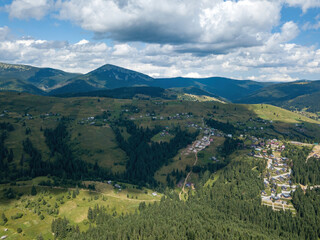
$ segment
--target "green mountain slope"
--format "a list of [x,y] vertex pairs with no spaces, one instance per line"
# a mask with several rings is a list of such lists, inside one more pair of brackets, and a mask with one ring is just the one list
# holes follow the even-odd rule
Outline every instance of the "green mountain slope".
[[153,98],[168,99],[176,99],[177,97],[177,92],[172,90],[159,88],[160,87],[144,87],[140,86],[142,87],[126,87],[111,89],[93,91],[85,92],[72,93],[60,94],[54,96],[63,97],[104,97],[120,99],[130,99],[134,98],[149,99]]
[[[144,74],[130,70],[112,65],[107,64],[103,66],[88,73],[71,79],[65,83],[63,87],[57,89],[52,93],[56,94],[67,93],[87,92],[92,90],[103,89],[111,89],[123,87],[140,86],[147,86],[154,79]],[[89,89],[85,88],[89,87]]]
[[38,95],[44,95],[45,93],[45,92],[31,84],[29,84],[21,80],[10,78],[5,78],[0,76],[0,91],[12,91],[25,92]]
[[[25,82],[27,84],[31,84],[40,89],[44,91],[50,91],[50,90],[60,86],[62,84],[67,80],[74,77],[80,74],[68,73],[60,70],[49,68],[39,68],[31,66],[25,65],[8,64],[4,63],[0,63],[0,77],[3,79],[18,79]],[[13,88],[12,90],[18,90]]]
[[318,103],[320,99],[320,81],[297,81],[299,82],[294,82],[278,84],[266,87],[252,94],[237,101],[237,102],[253,104],[254,103],[265,103],[274,105],[284,107],[288,109],[300,109],[298,110],[307,109],[311,111],[319,111]]
[[230,101],[233,101],[237,99],[248,95],[264,87],[273,84],[269,83],[258,82],[246,80],[236,80],[227,78],[215,77],[198,79],[192,78],[182,78],[180,77],[178,78],[156,79],[153,85],[165,88],[188,87],[194,86],[210,93],[224,98]]
[[108,64],[84,75],[79,76],[69,80],[60,88],[55,89],[51,94],[57,95],[58,94],[84,92],[100,89],[111,89],[123,87],[142,86],[147,86],[160,87],[165,89],[172,88],[181,88],[191,95],[195,91],[192,87],[202,90],[211,96],[217,97],[219,96],[231,101],[245,96],[264,87],[273,84],[271,83],[263,83],[245,80],[243,81],[217,77],[199,79],[185,78],[175,78],[155,79],[144,74],[109,64]]

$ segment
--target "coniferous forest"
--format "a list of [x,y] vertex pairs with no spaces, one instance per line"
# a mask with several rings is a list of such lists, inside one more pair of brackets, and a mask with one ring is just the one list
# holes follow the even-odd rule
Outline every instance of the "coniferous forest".
[[[81,233],[61,218],[52,223],[54,233],[58,236],[64,236],[68,239],[81,239],[85,240],[96,239],[318,239],[320,235],[319,217],[318,213],[320,208],[318,203],[320,199],[320,190],[313,191],[307,190],[305,195],[300,188],[295,192],[293,198],[293,203],[298,212],[294,217],[291,212],[281,212],[273,211],[270,207],[262,206],[259,194],[264,185],[259,177],[265,166],[264,162],[257,164],[249,158],[238,161],[232,161],[223,171],[218,181],[212,185],[203,186],[185,202],[181,202],[176,193],[170,191],[159,203],[148,205],[142,202],[139,207],[139,211],[131,215],[120,215],[115,217],[109,214],[105,208],[97,206],[93,209],[88,210],[88,219],[93,225],[87,232]],[[214,178],[214,174],[207,179]]]

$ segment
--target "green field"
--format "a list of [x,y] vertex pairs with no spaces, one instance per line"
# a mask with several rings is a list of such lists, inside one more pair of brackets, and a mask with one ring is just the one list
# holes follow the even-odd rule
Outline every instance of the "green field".
[[[117,216],[128,213],[132,213],[137,210],[141,202],[151,203],[155,201],[159,201],[162,195],[152,196],[152,191],[148,189],[142,189],[140,190],[129,184],[120,184],[126,188],[119,191],[112,186],[106,183],[96,182],[84,182],[84,184],[95,184],[96,190],[79,189],[79,194],[74,199],[73,192],[77,189],[71,188],[36,186],[37,192],[37,196],[31,196],[31,186],[36,184],[43,180],[48,180],[44,177],[40,177],[32,180],[33,181],[17,182],[17,186],[12,186],[5,184],[0,185],[0,193],[6,189],[11,188],[17,194],[24,194],[18,198],[12,199],[0,198],[0,214],[4,213],[8,220],[6,224],[0,228],[0,236],[7,235],[9,239],[34,239],[41,233],[45,239],[53,239],[51,232],[51,224],[52,220],[58,217],[66,217],[71,223],[79,226],[82,231],[88,229],[90,224],[87,219],[87,215],[89,207],[93,208],[97,205],[106,207],[110,214]],[[22,217],[14,220],[10,218],[18,213],[23,213]],[[55,211],[59,210],[59,213],[48,214],[51,209]],[[22,228],[22,233],[17,233],[17,228]],[[7,233],[3,229],[8,229]]]

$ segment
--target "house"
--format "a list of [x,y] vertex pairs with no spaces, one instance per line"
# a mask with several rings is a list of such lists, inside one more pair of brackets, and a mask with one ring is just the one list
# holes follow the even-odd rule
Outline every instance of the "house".
[[7,235],[5,235],[0,238],[2,239],[6,239],[7,237]]
[[154,192],[153,191],[152,196],[157,196],[157,194],[158,193]]
[[106,182],[109,184],[111,184],[113,182],[110,180]]
[[119,184],[115,184],[114,187],[120,189],[121,189],[121,186]]
[[262,189],[261,194],[263,195],[267,195],[267,194],[264,189],[263,191]]
[[285,198],[290,198],[292,196],[290,194],[282,193],[282,196]]
[[271,190],[271,193],[276,193],[276,191],[273,187]]

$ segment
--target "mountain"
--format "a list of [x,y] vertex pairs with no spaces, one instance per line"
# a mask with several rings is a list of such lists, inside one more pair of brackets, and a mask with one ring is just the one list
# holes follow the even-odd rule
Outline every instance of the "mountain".
[[[79,74],[65,72],[63,71],[51,68],[39,68],[31,66],[25,65],[8,64],[4,63],[0,63],[0,75],[1,79],[17,79],[26,83],[27,84],[31,84],[37,88],[43,91],[49,91],[55,88],[59,87],[67,80],[74,77],[79,76]],[[9,90],[14,90],[18,91],[18,89],[13,88]]]
[[187,87],[195,86],[196,87],[213,94],[224,98],[230,101],[234,101],[237,99],[247,96],[247,95],[265,87],[273,84],[274,83],[258,82],[247,80],[236,80],[228,78],[217,77],[203,78],[185,78],[179,77],[177,78],[170,78],[156,79],[154,85],[164,88]]
[[311,111],[320,111],[320,108],[318,103],[320,98],[320,81],[307,81],[299,81],[287,83],[278,84],[270,86],[263,88],[252,94],[241,99],[237,100],[237,102],[242,103],[254,104],[261,103],[266,103],[282,107],[289,109],[299,109],[297,110],[307,109]]
[[140,86],[142,87],[126,87],[111,89],[83,92],[73,93],[69,93],[56,95],[54,96],[61,97],[103,97],[121,99],[130,99],[134,98],[147,99],[153,98],[170,99],[176,99],[177,97],[177,92],[168,89],[164,89],[157,87],[147,87]]
[[183,93],[195,95],[200,96],[207,96],[216,98],[220,98],[220,96],[216,95],[201,89],[193,86],[189,87],[179,88],[170,88],[173,90],[179,93]]
[[[92,71],[88,73],[71,79],[66,82],[63,87],[58,90],[58,89],[53,93],[58,94],[61,89],[62,93],[68,92],[73,93],[87,91],[83,86],[89,85],[96,90],[99,89],[111,89],[124,87],[139,86],[148,86],[154,79],[144,74],[109,64],[103,66]],[[72,85],[73,88],[66,89],[66,85]],[[78,86],[78,88],[74,87]]]
[[[111,89],[123,87],[142,86],[147,86],[160,87],[165,89],[172,88],[186,88],[195,87],[215,96],[215,97],[220,96],[231,101],[235,100],[271,84],[272,83],[264,83],[245,80],[243,81],[226,78],[217,77],[198,79],[177,77],[179,78],[169,78],[155,79],[144,74],[123,68],[108,64],[88,73],[74,78],[67,81],[63,87],[54,90],[51,94],[74,93],[88,91],[85,87],[92,86],[89,88],[104,89]],[[70,85],[70,87],[66,86]]]
[[44,95],[45,93],[45,92],[31,84],[29,84],[21,80],[12,78],[5,78],[0,76],[0,91],[10,91],[27,92],[33,94],[40,95]]
[[[20,88],[15,88],[15,84],[9,84],[10,88],[6,88],[6,90],[21,91],[37,94],[61,95],[61,94],[85,92],[118,88],[143,86],[158,87],[166,89],[171,88],[180,88],[180,91],[187,91],[184,93],[192,94],[201,90],[203,94],[194,94],[197,95],[204,95],[231,101],[244,98],[255,92],[275,83],[258,82],[247,80],[238,80],[220,77],[202,78],[183,78],[181,77],[156,79],[144,74],[113,65],[107,64],[83,75],[79,74],[69,73],[60,70],[49,68],[40,68],[24,65],[17,65],[0,63],[0,77],[6,81],[8,79],[15,79],[20,81]],[[31,85],[40,90],[34,89],[29,92]],[[23,82],[28,85],[22,88]]]

